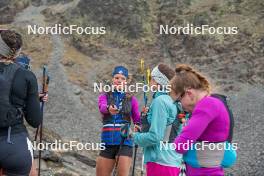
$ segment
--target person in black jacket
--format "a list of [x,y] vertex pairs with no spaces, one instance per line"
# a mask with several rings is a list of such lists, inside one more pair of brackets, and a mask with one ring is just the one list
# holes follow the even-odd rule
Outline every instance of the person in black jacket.
[[0,32],[0,168],[3,168],[4,175],[13,176],[25,176],[29,175],[33,160],[33,150],[32,145],[28,138],[28,133],[24,123],[24,118],[30,126],[37,128],[42,121],[42,115],[39,104],[39,98],[37,80],[35,75],[31,72],[21,67],[14,63],[14,59],[18,55],[22,45],[22,36],[14,31],[4,30]]
[[[21,67],[31,71],[31,66],[30,61],[31,63],[31,58],[26,54],[23,52],[21,52],[16,58],[14,62],[21,66]],[[48,102],[48,95],[49,94],[40,92],[39,94],[39,98],[40,102]],[[38,174],[36,167],[36,162],[33,162],[32,165],[31,170],[29,176],[37,176]],[[1,176],[1,173],[0,175]]]

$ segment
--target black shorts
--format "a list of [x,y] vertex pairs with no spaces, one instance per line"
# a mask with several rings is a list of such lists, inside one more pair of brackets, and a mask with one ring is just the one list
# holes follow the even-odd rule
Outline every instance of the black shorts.
[[30,172],[32,164],[33,158],[33,150],[32,143],[29,141],[28,136],[26,133],[20,133],[16,134],[12,134],[10,139],[11,139],[12,144],[7,143],[7,136],[1,136],[0,139],[0,166],[3,170],[5,175],[12,176],[28,176]]
[[124,144],[121,148],[120,145],[107,145],[109,146],[105,146],[105,150],[101,150],[101,151],[99,155],[102,157],[110,159],[114,159],[118,156],[127,156],[132,158],[133,152],[133,147],[125,145]]

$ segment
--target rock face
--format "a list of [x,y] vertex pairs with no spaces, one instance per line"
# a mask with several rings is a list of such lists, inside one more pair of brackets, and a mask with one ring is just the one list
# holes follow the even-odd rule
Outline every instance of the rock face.
[[[63,176],[68,175],[75,176],[80,175],[84,176],[89,175],[95,175],[95,159],[94,155],[98,155],[95,153],[91,156],[91,152],[79,151],[74,150],[66,151],[60,151],[52,150],[49,148],[41,151],[41,175],[47,176],[52,175],[59,175]],[[44,144],[49,143],[55,143],[55,141],[61,141],[61,143],[64,143],[68,141],[63,140],[58,134],[51,130],[44,128],[43,133],[43,139],[42,143]],[[36,167],[39,168],[39,152],[35,149],[34,155]],[[35,136],[35,130],[34,130],[29,127],[28,126],[30,136]],[[34,146],[37,146],[38,142],[38,138],[36,145]]]
[[29,5],[31,1],[29,0],[20,0],[22,1],[12,0],[8,1],[4,0],[0,0],[0,12],[1,16],[0,20],[0,24],[7,24],[13,22],[15,15],[22,10],[28,6],[30,6]]
[[[239,88],[233,84],[235,83],[247,83],[254,84],[259,83],[263,84],[263,72],[262,70],[264,61],[263,42],[264,36],[262,32],[254,27],[250,27],[244,20],[239,21],[240,19],[250,19],[254,16],[253,22],[262,29],[264,22],[262,17],[264,4],[260,1],[252,1],[249,3],[246,1],[231,1],[227,2],[223,1],[200,2],[190,1],[190,4],[183,3],[179,4],[167,1],[167,4],[162,7],[162,11],[160,19],[160,24],[178,25],[187,26],[183,23],[188,23],[196,25],[196,26],[207,25],[218,27],[219,26],[233,26],[238,27],[238,35],[227,35],[223,36],[219,35],[206,35],[202,36],[180,35],[181,36],[170,35],[164,38],[166,44],[168,55],[171,59],[173,63],[190,63],[208,74],[215,82],[216,86],[224,86],[226,90],[236,90]],[[250,5],[253,9],[249,9]]]
[[113,1],[105,0],[96,1],[90,0],[81,0],[76,10],[79,10],[81,16],[88,16],[91,20],[100,25],[107,26],[108,29],[115,31],[124,35],[129,38],[136,38],[142,36],[144,32],[144,23],[147,23],[149,11],[150,10],[147,1],[141,1],[119,0],[111,0]]
[[[31,23],[51,25],[58,23],[65,25],[75,24],[81,26],[105,26],[108,34],[99,36],[83,35],[53,35],[49,38],[53,48],[49,58],[49,68],[52,77],[50,87],[50,102],[46,105],[45,120],[44,141],[49,142],[56,139],[66,141],[72,139],[84,142],[98,142],[101,124],[97,106],[97,94],[93,92],[92,82],[106,82],[111,80],[111,73],[113,66],[121,64],[127,66],[133,75],[132,82],[141,81],[138,62],[140,58],[145,58],[146,67],[152,68],[160,62],[164,62],[174,67],[178,63],[185,63],[190,64],[210,77],[213,84],[214,92],[221,92],[232,97],[231,102],[235,116],[235,123],[234,142],[238,142],[238,162],[233,168],[226,170],[228,175],[262,175],[263,171],[263,136],[263,114],[262,110],[264,99],[263,95],[264,75],[264,0],[155,0],[151,1],[141,0],[134,1],[128,0],[42,0],[22,1],[14,0],[8,1],[0,0],[0,24],[11,22],[18,11],[24,11],[17,18],[17,25]],[[96,152],[59,152],[45,151],[42,156],[43,168],[42,175],[95,175],[95,164]],[[215,26],[237,26],[239,31],[237,35],[187,35],[182,33],[178,35],[159,35],[159,25],[180,26],[185,26],[189,23],[197,26],[206,25]],[[70,71],[83,76],[80,82],[71,81]],[[71,53],[67,56],[68,45],[76,47],[78,52]],[[142,94],[137,94],[138,100],[142,103]],[[64,58],[73,58],[66,62]]]
[[[109,1],[100,0],[102,1],[81,0],[76,8],[66,13],[61,22],[70,23],[78,22],[81,25],[104,25],[108,30],[108,35],[93,39],[89,35],[73,36],[73,45],[77,47],[81,52],[98,60],[106,57],[113,59],[109,50],[122,47],[127,52],[131,52],[125,57],[128,59],[131,55],[135,58],[144,57],[150,66],[154,66],[159,60],[169,64],[176,63],[188,63],[193,65],[210,75],[216,87],[224,85],[224,90],[235,90],[239,89],[235,84],[241,84],[248,83],[252,84],[259,83],[263,84],[264,44],[263,24],[264,24],[263,12],[264,4],[262,0],[254,0],[250,2],[245,0],[233,1],[207,1],[179,0],[133,1],[121,1],[117,0]],[[238,27],[238,34],[234,35],[188,35],[184,34],[176,35],[159,35],[159,25],[180,26],[185,26],[192,23],[195,26],[207,25],[215,27]],[[139,65],[135,65],[135,67],[131,66],[131,70],[136,70]]]

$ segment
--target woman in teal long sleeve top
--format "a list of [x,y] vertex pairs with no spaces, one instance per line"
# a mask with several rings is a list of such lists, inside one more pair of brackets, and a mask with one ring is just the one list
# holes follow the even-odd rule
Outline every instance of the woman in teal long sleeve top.
[[[179,167],[180,167],[182,160],[182,155],[175,152],[173,145],[173,143],[169,143],[169,148],[164,147],[163,142],[168,125],[172,124],[177,116],[177,105],[171,96],[166,93],[167,92],[158,91],[154,94],[152,103],[151,103],[147,118],[148,122],[150,125],[149,131],[144,133],[138,133],[138,132],[133,135],[135,143],[142,147],[144,151],[144,163],[146,164],[147,172],[147,176],[159,176],[163,175],[170,176],[178,176],[180,171]],[[151,86],[156,85],[157,87],[161,86],[165,86],[169,84],[169,80],[174,76],[174,71],[169,67],[163,64],[161,64],[154,68],[151,74]]]

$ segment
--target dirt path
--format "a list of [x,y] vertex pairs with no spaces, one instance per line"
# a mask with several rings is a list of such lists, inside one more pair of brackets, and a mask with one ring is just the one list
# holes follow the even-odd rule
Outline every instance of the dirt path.
[[[51,37],[53,48],[53,50],[50,56],[50,63],[48,67],[51,78],[49,92],[50,101],[47,105],[44,122],[44,126],[53,130],[60,135],[64,137],[69,140],[78,140],[80,141],[95,142],[99,140],[94,137],[94,135],[98,130],[97,128],[99,121],[96,117],[98,115],[94,112],[83,106],[80,100],[80,97],[74,94],[74,90],[80,88],[75,85],[72,85],[68,80],[68,78],[64,68],[61,62],[63,58],[64,52],[64,43],[60,35],[52,35]],[[45,4],[37,7],[31,5],[18,14],[14,22],[15,25],[26,25],[31,24],[42,25],[46,25],[45,21],[45,17],[41,13],[41,11],[47,8],[55,8],[59,5],[54,5],[50,7]],[[68,8],[72,8],[72,5],[75,5],[79,2],[78,1],[73,1],[67,4],[60,5],[60,10],[65,10]],[[40,71],[35,74],[41,74],[41,71]],[[86,132],[89,130],[89,133]],[[89,127],[87,126],[89,123]]]
[[[71,84],[68,79],[65,69],[61,63],[64,55],[64,41],[60,35],[51,35],[51,42],[53,46],[52,52],[50,55],[48,68],[51,79],[49,89],[49,101],[45,109],[44,120],[44,127],[60,135],[63,140],[70,141],[68,140],[76,141],[94,143],[99,141],[98,136],[100,121],[98,119],[98,112],[94,110],[89,109],[82,104],[80,99],[80,95],[75,95],[74,90],[81,89],[75,85]],[[33,6],[29,6],[16,16],[13,25],[18,26],[35,25],[46,25],[45,18],[40,12],[50,6],[44,5],[37,7]],[[73,171],[79,175],[95,174],[95,170],[82,163],[78,162],[74,157],[70,158],[69,157],[64,159],[73,162],[73,165],[65,163],[64,164],[69,170]],[[74,2],[76,6],[78,0],[63,5],[60,10],[68,8],[72,8],[73,2]],[[41,75],[41,70],[34,72],[38,75]],[[50,8],[54,8],[57,6],[53,6]],[[78,166],[74,166],[77,162]]]
[[47,127],[52,129],[56,132],[64,137],[69,140],[76,140],[80,141],[93,142],[97,141],[94,136],[94,132],[99,130],[96,128],[100,124],[97,124],[98,120],[95,116],[88,108],[84,107],[80,100],[79,96],[76,96],[74,93],[76,86],[69,83],[65,70],[61,63],[60,63],[63,56],[63,42],[60,36],[54,35],[52,38],[54,48],[53,52],[51,56],[51,61],[49,65],[49,69],[51,78],[50,90],[49,93],[50,97],[50,101],[47,107],[47,112],[45,118],[45,123]]

